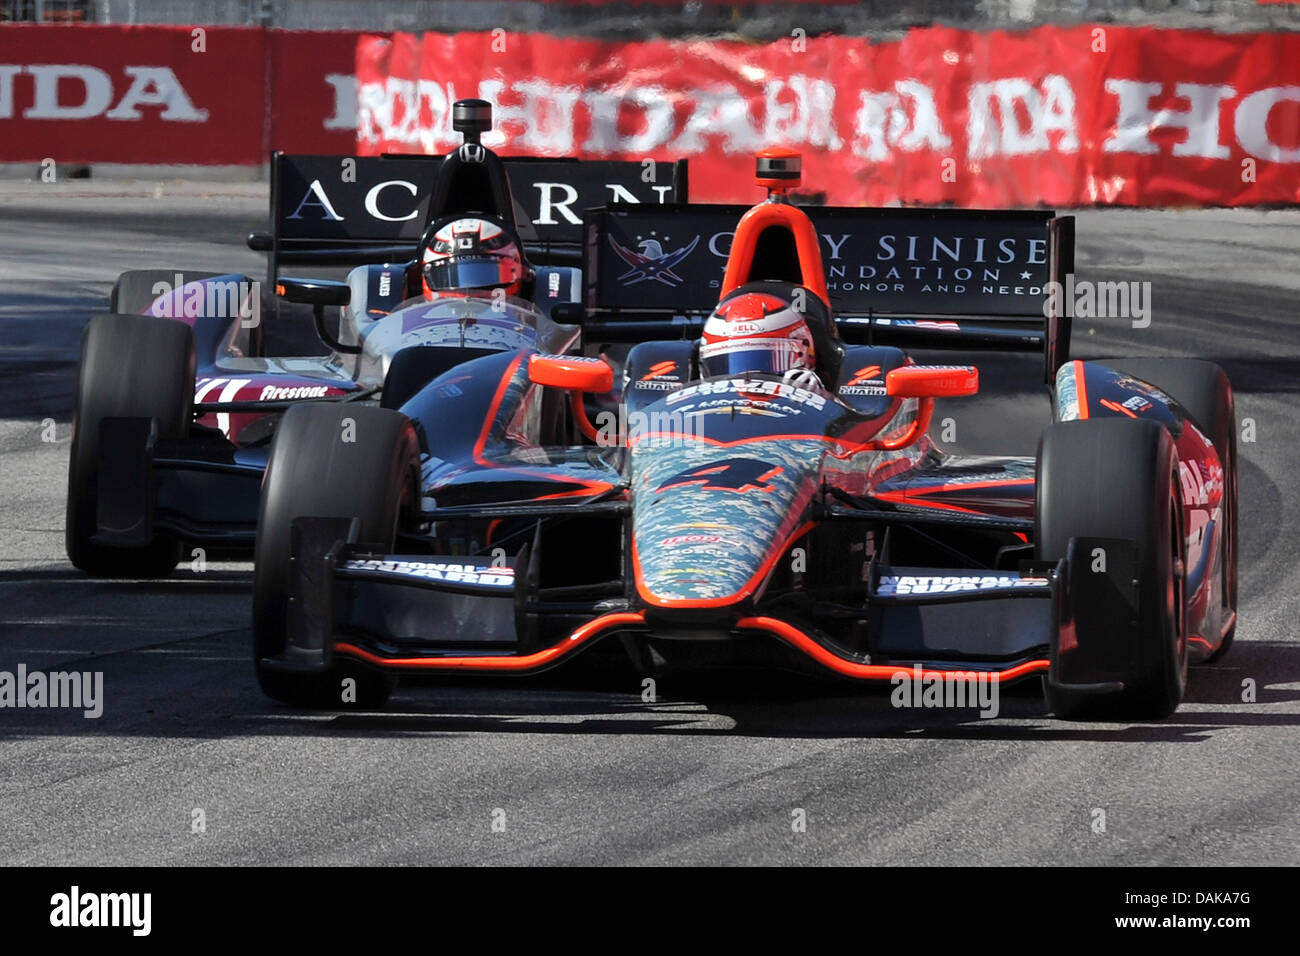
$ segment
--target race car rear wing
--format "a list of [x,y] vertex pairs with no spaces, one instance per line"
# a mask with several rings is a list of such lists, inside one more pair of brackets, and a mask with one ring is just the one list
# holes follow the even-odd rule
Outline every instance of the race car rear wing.
[[[1056,315],[1049,282],[1063,283],[1074,267],[1074,220],[1047,210],[1012,211],[900,208],[850,208],[806,206],[818,233],[831,304],[841,336],[850,343],[929,348],[1043,352],[1048,381],[1068,356],[1070,316]],[[614,204],[587,212],[583,253],[583,327],[588,343],[698,336],[704,318],[717,304],[732,236],[747,207],[697,204],[674,207]]]
[[[267,254],[267,285],[274,289],[282,264],[343,266],[412,260],[427,222],[440,156],[388,155],[370,157],[291,155],[278,151],[271,154],[270,233],[256,232],[248,236],[249,248]],[[538,265],[580,263],[583,209],[608,202],[637,203],[685,203],[688,186],[686,162],[589,161],[570,158],[502,157],[514,203],[515,220],[530,258]]]

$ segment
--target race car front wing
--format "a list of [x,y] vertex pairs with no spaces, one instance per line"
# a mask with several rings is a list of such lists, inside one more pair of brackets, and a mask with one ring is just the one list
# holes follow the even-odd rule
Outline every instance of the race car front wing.
[[[326,669],[336,653],[388,671],[529,674],[553,667],[610,635],[683,638],[693,631],[670,634],[674,624],[626,596],[543,602],[527,581],[527,555],[490,561],[479,557],[387,554],[358,540],[356,519],[298,518],[293,525],[286,645],[283,657],[266,662],[269,666],[300,671]],[[1113,648],[1082,648],[1072,638],[1080,621],[1091,626],[1095,607],[1114,607],[1114,577],[1069,573],[1076,556],[1104,546],[1110,555],[1137,557],[1132,542],[1078,537],[1066,557],[1054,567],[980,573],[920,568],[874,568],[861,615],[880,634],[871,654],[851,652],[813,628],[749,608],[737,610],[724,637],[737,640],[776,639],[828,672],[854,680],[888,682],[902,671],[926,674],[981,673],[1004,684],[1038,676],[1073,689],[1106,693],[1118,687],[1096,663],[1113,656]],[[532,622],[539,615],[573,621],[559,639],[538,644]],[[1127,641],[1136,618],[1136,588],[1124,597],[1133,611],[1128,619],[1105,622],[1114,643]]]

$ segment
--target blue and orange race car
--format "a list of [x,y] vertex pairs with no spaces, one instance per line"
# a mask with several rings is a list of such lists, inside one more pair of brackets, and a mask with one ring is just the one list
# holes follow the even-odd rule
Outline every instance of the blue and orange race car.
[[[1050,710],[1063,717],[1163,718],[1182,701],[1188,665],[1224,654],[1236,621],[1237,499],[1233,390],[1217,365],[1191,360],[1070,361],[1070,319],[1048,292],[1072,272],[1073,221],[1047,212],[801,208],[789,200],[800,174],[797,154],[771,149],[758,156],[758,181],[770,194],[756,207],[612,205],[585,214],[582,302],[550,313],[582,333],[572,349],[554,350],[541,340],[487,354],[450,354],[424,382],[404,382],[400,404],[306,403],[289,408],[276,429],[261,494],[255,571],[254,658],[263,690],[284,702],[325,706],[381,704],[400,673],[523,674],[544,670],[614,636],[639,663],[698,654],[735,658],[763,652],[852,680],[891,682],[903,671],[935,679],[972,674],[997,683],[1043,678]],[[945,454],[928,431],[935,400],[977,391],[975,365],[917,365],[904,348],[1041,351],[1054,414],[1033,458]],[[778,368],[746,366],[742,351],[709,347],[707,317],[741,311],[753,320],[787,309],[807,326],[813,375],[793,378]]]

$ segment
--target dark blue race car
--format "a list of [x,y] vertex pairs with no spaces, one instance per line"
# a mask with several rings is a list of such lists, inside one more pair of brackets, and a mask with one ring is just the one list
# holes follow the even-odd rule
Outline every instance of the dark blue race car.
[[[297,404],[279,422],[262,486],[256,555],[254,657],[262,689],[280,701],[325,706],[381,704],[400,673],[534,673],[610,637],[642,667],[676,659],[764,657],[862,681],[978,675],[998,683],[1042,678],[1051,710],[1064,717],[1162,718],[1179,706],[1189,664],[1219,656],[1230,646],[1236,617],[1236,463],[1232,388],[1217,365],[1186,360],[1069,361],[1069,317],[1051,306],[1050,288],[1072,271],[1072,221],[1047,212],[797,208],[784,193],[797,179],[798,157],[771,150],[758,159],[769,199],[748,211],[716,206],[612,206],[586,214],[582,306],[551,311],[575,336],[536,333],[517,347],[479,355],[442,341],[445,362],[414,349],[396,352],[387,377],[403,374],[400,402]],[[975,365],[916,365],[904,347],[1041,351],[1054,414],[1034,458],[945,454],[928,432],[934,399],[975,393]],[[781,368],[712,364],[701,357],[705,317],[749,296],[799,314],[810,335],[811,375],[794,381]],[[889,277],[889,257],[949,265],[947,280]],[[875,252],[849,269],[842,262],[853,246]],[[483,316],[458,319],[467,336]]]

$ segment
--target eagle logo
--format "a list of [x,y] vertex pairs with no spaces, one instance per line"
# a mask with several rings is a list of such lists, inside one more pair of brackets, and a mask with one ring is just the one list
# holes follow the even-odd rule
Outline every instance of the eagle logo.
[[638,241],[640,252],[627,248],[610,235],[610,242],[617,255],[631,267],[617,278],[623,285],[630,285],[649,280],[657,281],[673,288],[683,281],[682,277],[673,272],[673,268],[690,254],[699,242],[698,235],[688,244],[665,254],[659,240],[652,238]]

